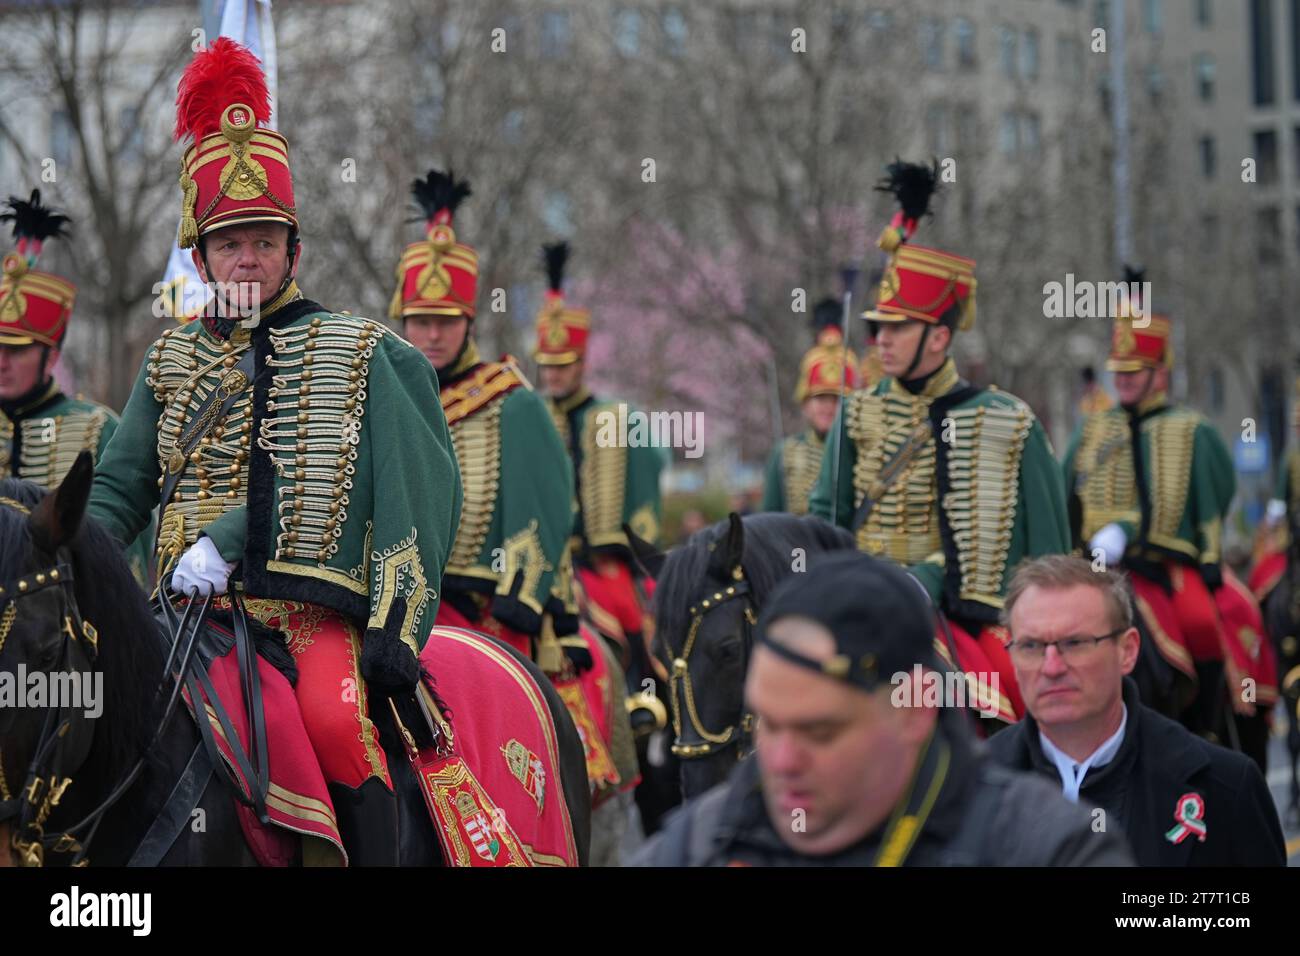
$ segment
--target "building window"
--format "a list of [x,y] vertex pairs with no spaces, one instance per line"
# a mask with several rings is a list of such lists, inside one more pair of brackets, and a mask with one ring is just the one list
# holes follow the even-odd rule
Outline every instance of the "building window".
[[1197,94],[1202,101],[1207,102],[1213,101],[1214,97],[1216,72],[1214,59],[1210,54],[1202,53],[1196,55],[1194,59],[1194,69]]
[[1041,122],[1037,113],[1025,113],[1020,116],[1020,145],[1024,152],[1030,155],[1037,155],[1041,153],[1042,144],[1041,135]]
[[1205,179],[1213,179],[1216,171],[1216,142],[1214,137],[1206,135],[1199,139],[1199,152],[1202,174]]
[[557,59],[568,55],[571,39],[569,12],[564,10],[549,10],[542,13],[541,52],[542,58]]
[[1253,154],[1256,161],[1256,169],[1257,183],[1261,185],[1271,185],[1276,183],[1278,178],[1278,139],[1275,130],[1258,130],[1253,133]]
[[1275,99],[1274,80],[1273,6],[1271,0],[1251,0],[1250,15],[1251,65],[1254,102],[1255,106],[1265,106],[1273,104]]
[[1256,213],[1256,232],[1258,239],[1257,253],[1259,262],[1264,263],[1278,263],[1280,255],[1281,228],[1280,215],[1280,210],[1276,207],[1259,208]]
[[1110,23],[1110,6],[1108,0],[1097,0],[1094,6],[1094,26],[1109,29]]
[[975,27],[971,20],[960,16],[954,22],[954,33],[957,51],[957,64],[962,69],[969,70],[977,68]]
[[927,69],[934,71],[941,71],[944,66],[944,40],[945,26],[943,21],[938,18],[925,18],[920,24],[920,36],[923,62]]
[[1036,29],[1028,29],[1023,33],[1021,48],[1021,75],[1029,80],[1037,79],[1039,74],[1040,52],[1039,35]]
[[1000,59],[1004,75],[1014,79],[1017,74],[1017,33],[1014,28],[1002,25],[999,30]]
[[687,41],[687,23],[684,15],[679,8],[670,8],[663,13],[661,21],[666,52],[671,56],[678,57],[684,55]]
[[1213,25],[1212,4],[1212,0],[1196,0],[1195,6],[1196,10],[1196,21],[1199,26],[1204,27],[1209,27]]
[[636,56],[639,51],[641,18],[640,13],[634,9],[622,8],[615,11],[614,16],[614,39],[616,47],[621,54],[629,57]]
[[1018,148],[1018,122],[1016,114],[1011,111],[1006,111],[1002,114],[999,132],[999,148],[1002,153],[1009,156],[1017,154]]
[[1162,0],[1143,0],[1142,6],[1143,26],[1146,32],[1157,37],[1162,31]]
[[1148,65],[1146,72],[1146,84],[1148,94],[1152,100],[1159,100],[1165,88],[1165,80],[1162,68],[1157,63],[1152,63]]

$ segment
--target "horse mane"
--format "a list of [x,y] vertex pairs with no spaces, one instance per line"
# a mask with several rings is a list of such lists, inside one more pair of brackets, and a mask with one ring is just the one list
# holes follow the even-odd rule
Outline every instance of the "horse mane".
[[[742,565],[755,605],[761,607],[776,584],[792,572],[793,550],[800,547],[808,557],[815,553],[853,548],[854,540],[850,533],[814,516],[799,516],[778,512],[764,512],[743,517],[744,549]],[[684,545],[670,550],[656,582],[654,600],[657,635],[684,634],[689,624],[689,608],[707,588],[706,581],[711,554],[710,547],[724,539],[730,526],[727,519],[696,532]]]
[[[156,728],[157,706],[152,703],[152,694],[162,673],[163,656],[161,642],[155,637],[156,625],[144,594],[129,567],[117,542],[87,513],[70,545],[76,601],[82,618],[95,626],[99,636],[95,670],[103,674],[103,710],[96,722],[94,743],[79,775],[110,787],[140,754]],[[20,576],[34,547],[26,516],[14,509],[0,507],[0,581]],[[0,495],[34,509],[47,492],[37,484],[17,479],[0,479]]]

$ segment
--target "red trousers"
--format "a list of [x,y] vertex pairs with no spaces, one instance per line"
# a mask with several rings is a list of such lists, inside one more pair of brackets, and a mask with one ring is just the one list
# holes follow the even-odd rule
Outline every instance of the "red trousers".
[[370,777],[376,777],[392,788],[385,755],[370,717],[366,686],[360,675],[361,636],[356,624],[334,611],[314,604],[246,597],[245,602],[249,615],[269,627],[284,632],[299,674],[295,692],[308,737],[327,782],[358,788]]

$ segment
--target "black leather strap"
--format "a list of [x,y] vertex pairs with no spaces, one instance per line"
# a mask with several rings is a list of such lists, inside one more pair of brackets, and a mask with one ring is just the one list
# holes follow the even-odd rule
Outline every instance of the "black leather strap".
[[252,637],[249,631],[244,603],[237,594],[231,594],[232,614],[236,651],[250,737],[251,751],[249,755],[253,773],[248,782],[260,821],[264,824],[269,823],[265,808],[269,785],[270,770],[265,715],[261,691],[258,658]]
[[902,473],[907,465],[924,445],[931,433],[930,422],[924,422],[913,430],[904,442],[882,466],[878,473],[877,486],[868,490],[854,513],[850,526],[850,531],[855,534],[867,520],[877,502]]
[[142,841],[126,864],[129,867],[153,867],[159,865],[189,822],[208,785],[214,771],[211,756],[201,739],[167,800]]

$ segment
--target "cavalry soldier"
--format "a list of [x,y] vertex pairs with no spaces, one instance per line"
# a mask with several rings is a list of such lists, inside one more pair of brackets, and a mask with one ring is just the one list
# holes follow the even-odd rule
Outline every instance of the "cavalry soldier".
[[443,576],[443,598],[436,623],[473,628],[505,641],[555,674],[560,668],[556,635],[571,635],[578,628],[571,590],[572,567],[568,552],[573,492],[570,462],[543,400],[534,392],[511,356],[483,362],[473,335],[478,274],[478,253],[455,236],[452,218],[461,201],[471,193],[469,184],[435,169],[413,184],[413,193],[425,216],[426,238],[405,248],[397,270],[398,285],[390,303],[390,318],[401,323],[404,336],[423,353],[437,372],[441,401],[459,463],[464,494],[460,524]]
[[[66,279],[34,268],[45,240],[65,236],[66,217],[41,204],[39,190],[33,190],[29,201],[11,197],[0,221],[12,221],[16,248],[4,258],[0,289],[0,478],[15,477],[35,482],[49,489],[58,486],[81,451],[90,451],[98,463],[118,425],[118,417],[107,408],[87,400],[66,396],[52,377],[75,301],[76,287]],[[143,586],[147,581],[149,553],[152,537],[152,519],[126,552],[132,571]]]
[[[162,333],[144,361],[118,430],[96,476],[89,509],[120,541],[132,540],[161,501],[158,574],[190,597],[243,587],[251,616],[286,634],[298,671],[296,695],[309,739],[327,782],[340,834],[354,864],[397,862],[397,800],[371,715],[391,702],[422,747],[433,740],[413,694],[420,679],[418,655],[438,610],[438,589],[461,509],[460,481],[432,370],[420,352],[375,321],[330,311],[304,297],[295,280],[302,254],[286,139],[261,125],[270,117],[269,99],[258,59],[237,43],[222,37],[195,57],[179,84],[177,136],[193,138],[183,158],[181,246],[190,249],[201,277],[217,282],[216,313]],[[242,582],[227,581],[241,567]]]
[[840,304],[828,298],[814,308],[813,321],[816,343],[803,357],[795,395],[807,428],[798,434],[784,439],[771,455],[766,470],[762,511],[784,511],[800,515],[808,512],[808,498],[820,470],[826,436],[835,418],[842,387],[855,388],[855,356],[844,348]]
[[[1078,521],[1077,542],[1111,566],[1123,565],[1132,578],[1136,607],[1162,656],[1199,692],[1182,719],[1193,731],[1214,735],[1220,722],[1226,676],[1233,708],[1244,716],[1255,713],[1253,704],[1239,693],[1244,678],[1252,677],[1259,702],[1275,697],[1275,676],[1268,673],[1272,656],[1260,634],[1243,638],[1243,631],[1257,631],[1258,608],[1240,600],[1245,589],[1225,571],[1221,550],[1223,523],[1236,488],[1231,456],[1213,426],[1198,412],[1172,404],[1167,395],[1174,358],[1170,337],[1172,320],[1138,299],[1127,297],[1114,321],[1108,369],[1114,373],[1120,407],[1089,416],[1075,433],[1062,464]],[[1129,271],[1129,282],[1139,282],[1142,274]]]
[[940,645],[960,668],[998,686],[990,702],[1006,722],[1024,713],[998,618],[1009,574],[1022,558],[1068,550],[1068,526],[1060,474],[1044,431],[1025,401],[995,388],[980,389],[961,379],[948,351],[956,331],[970,329],[975,317],[974,261],[909,242],[934,188],[934,171],[921,165],[894,163],[882,188],[893,193],[903,206],[879,241],[889,256],[875,308],[863,314],[872,324],[886,378],[873,388],[859,389],[847,397],[832,433],[841,437],[839,452],[828,448],[809,510],[855,532],[859,549],[907,565],[949,619]]
[[[620,403],[595,398],[583,383],[590,311],[567,305],[561,288],[569,250],[567,243],[559,243],[545,248],[549,288],[537,320],[537,344],[534,354],[551,415],[573,461],[576,490],[576,512],[571,543],[580,606],[596,628],[621,649],[630,687],[639,688],[652,669],[663,671],[648,651],[650,637],[645,610],[632,575],[632,555],[622,526],[627,523],[638,536],[653,543],[657,540],[660,516],[659,474],[664,462],[657,448],[597,442],[597,436],[606,417],[619,415]],[[660,727],[666,720],[666,711],[648,702]],[[661,683],[668,675],[659,673]]]

